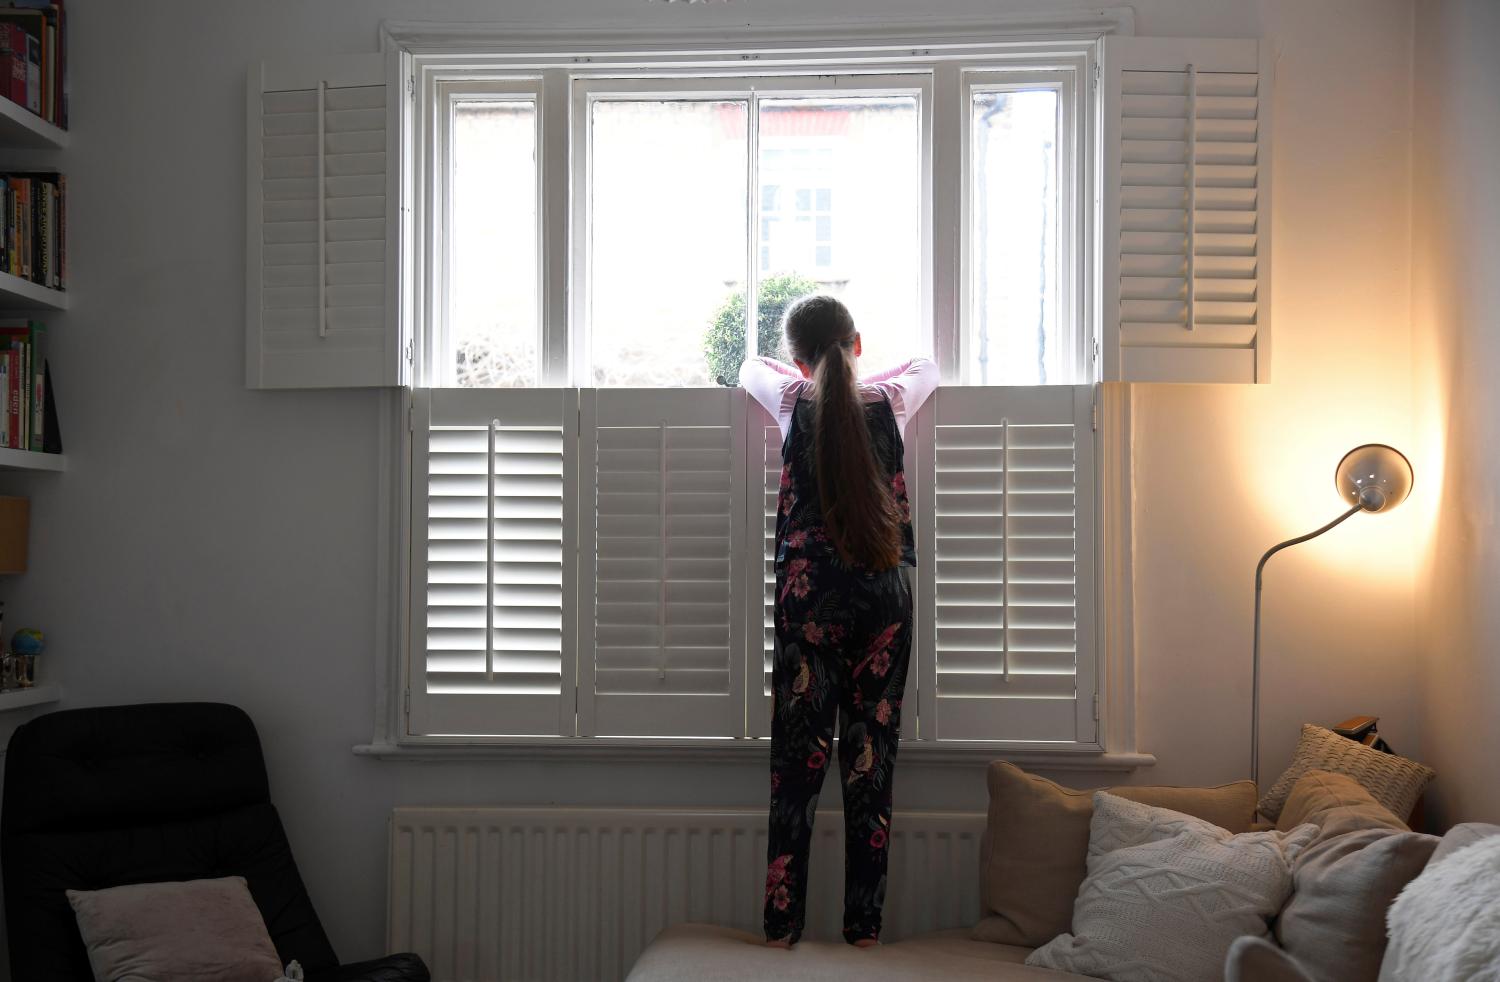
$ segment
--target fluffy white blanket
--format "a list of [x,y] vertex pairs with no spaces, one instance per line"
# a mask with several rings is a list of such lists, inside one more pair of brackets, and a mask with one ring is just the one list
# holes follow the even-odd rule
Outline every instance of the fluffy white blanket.
[[1428,866],[1397,898],[1386,915],[1390,939],[1380,975],[1381,982],[1500,982],[1500,836],[1492,836],[1457,851]]

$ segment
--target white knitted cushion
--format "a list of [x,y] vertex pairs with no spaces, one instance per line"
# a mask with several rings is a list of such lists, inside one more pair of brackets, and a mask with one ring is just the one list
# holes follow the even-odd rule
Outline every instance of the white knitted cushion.
[[1304,825],[1288,832],[1234,833],[1175,811],[1143,805],[1102,792],[1096,794],[1085,880],[1074,907],[1072,933],[1060,935],[1032,953],[1027,964],[1124,982],[1221,980],[1229,947],[1240,935],[1266,936],[1269,921],[1280,910],[1293,888],[1291,858],[1317,836],[1316,826]]
[[1378,751],[1319,726],[1303,723],[1300,739],[1291,764],[1259,802],[1259,812],[1273,821],[1277,818],[1295,784],[1308,772],[1315,769],[1346,775],[1368,790],[1373,798],[1403,821],[1407,820],[1419,796],[1435,774],[1432,768],[1403,757]]

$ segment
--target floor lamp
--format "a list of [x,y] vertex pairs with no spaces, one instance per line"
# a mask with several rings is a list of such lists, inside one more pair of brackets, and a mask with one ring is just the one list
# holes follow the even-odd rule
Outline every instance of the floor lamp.
[[1278,552],[1326,533],[1357,513],[1388,511],[1400,504],[1410,493],[1414,477],[1412,468],[1406,457],[1392,447],[1381,444],[1367,444],[1355,448],[1343,456],[1336,469],[1335,481],[1338,494],[1349,507],[1346,511],[1327,524],[1311,532],[1282,542],[1269,549],[1256,566],[1252,698],[1251,779],[1259,788],[1261,620],[1263,572],[1268,560]]

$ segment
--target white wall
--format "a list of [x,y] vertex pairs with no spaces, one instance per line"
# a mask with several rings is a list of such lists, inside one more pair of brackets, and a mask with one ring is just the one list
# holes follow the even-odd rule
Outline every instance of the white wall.
[[[254,393],[243,388],[244,76],[251,61],[301,52],[372,51],[380,19],[520,19],[565,25],[875,21],[908,17],[916,8],[897,0],[742,0],[708,7],[629,0],[474,0],[215,3],[73,1],[73,148],[69,153],[73,311],[56,321],[55,375],[71,470],[61,477],[0,477],[0,490],[34,494],[33,569],[10,588],[11,627],[37,623],[53,641],[46,668],[67,687],[67,706],[153,700],[224,699],[244,705],[262,729],[276,799],[326,927],[345,958],[371,956],[383,946],[385,817],[395,803],[759,804],[764,795],[763,765],[405,764],[354,758],[349,748],[371,737],[375,663],[376,395],[362,392]],[[1276,383],[1260,388],[1180,387],[1140,391],[1136,414],[1140,745],[1161,760],[1136,781],[1223,782],[1245,775],[1251,570],[1262,548],[1325,521],[1338,507],[1327,485],[1339,452],[1362,439],[1409,440],[1408,201],[1410,10],[1407,0],[1144,0],[1136,5],[1139,33],[1273,38],[1280,47],[1275,156]],[[1409,554],[1410,528],[1398,517],[1371,519],[1279,559],[1268,590],[1267,770],[1275,774],[1301,722],[1377,712],[1398,747],[1415,750],[1410,570],[1353,576],[1377,558]],[[897,807],[982,808],[985,798],[979,768],[904,765]],[[976,16],[996,8],[989,0],[935,0],[920,16]]]
[[1429,0],[1416,5],[1415,76],[1413,330],[1417,372],[1417,415],[1421,432],[1421,477],[1430,482],[1433,505],[1426,517],[1431,527],[1418,600],[1418,652],[1424,749],[1445,778],[1435,787],[1435,809],[1444,821],[1498,820],[1500,791],[1493,751],[1500,743],[1500,613],[1493,596],[1500,569],[1494,448],[1500,444],[1500,399],[1494,379],[1500,365],[1500,194],[1496,179],[1500,148],[1500,7],[1491,0]]

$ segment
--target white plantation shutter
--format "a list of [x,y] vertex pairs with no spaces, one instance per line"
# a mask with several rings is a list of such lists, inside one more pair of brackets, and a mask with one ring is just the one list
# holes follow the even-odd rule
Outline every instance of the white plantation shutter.
[[1104,42],[1105,85],[1102,338],[1105,380],[1189,382],[1265,382],[1269,359],[1269,50],[1254,40],[1169,39],[1110,36]]
[[264,64],[250,73],[248,105],[247,384],[255,389],[398,385],[400,380],[396,263],[398,216],[395,169],[396,100],[388,99],[384,55],[362,55],[285,64]]
[[922,456],[926,482],[917,501],[919,562],[925,589],[918,591],[920,739],[1089,744],[1096,740],[1094,628],[1092,387],[941,387],[923,414]]
[[745,395],[738,389],[623,390],[582,390],[583,487],[588,495],[581,531],[583,549],[580,584],[588,617],[580,655],[579,720],[584,734],[614,736],[741,736],[744,731],[744,609],[751,596],[744,583],[745,511],[748,494],[745,471]]
[[577,390],[437,390],[417,391],[413,411],[412,575],[413,651],[409,682],[411,735],[572,735],[575,731],[575,635]]

